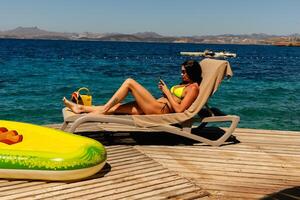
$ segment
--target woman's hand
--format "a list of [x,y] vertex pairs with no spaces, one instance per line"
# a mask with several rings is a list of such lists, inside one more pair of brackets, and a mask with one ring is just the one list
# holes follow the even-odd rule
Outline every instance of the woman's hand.
[[160,80],[158,85],[159,89],[163,92],[164,96],[167,98],[173,109],[176,113],[180,113],[183,112],[190,107],[197,97],[199,93],[199,87],[197,83],[193,83],[190,85],[186,86],[185,90],[185,94],[183,99],[182,99],[178,102],[177,100],[178,98],[171,94],[163,80]]
[[167,93],[168,91],[169,93],[169,90],[167,86],[163,80],[161,78],[158,84],[158,87],[162,92],[165,96]]

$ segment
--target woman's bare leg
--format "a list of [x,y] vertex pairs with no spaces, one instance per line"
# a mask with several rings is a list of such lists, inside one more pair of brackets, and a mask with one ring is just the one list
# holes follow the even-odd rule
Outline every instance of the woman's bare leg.
[[113,107],[125,99],[129,92],[131,92],[135,99],[137,106],[142,110],[144,114],[156,114],[161,113],[161,110],[163,106],[161,103],[157,102],[155,98],[152,96],[150,92],[137,82],[130,78],[125,81],[113,96],[104,106],[104,112],[107,112]]
[[120,104],[120,103],[116,105],[107,112],[105,113],[108,114],[121,114],[137,115],[141,115],[145,113],[140,109],[140,108],[135,101],[133,102],[126,103],[124,104]]
[[[111,108],[106,114],[126,114],[135,115],[144,114],[142,110],[140,109],[136,103],[137,102],[128,102],[130,103],[121,104],[119,103]],[[73,112],[78,114],[83,113],[90,113],[97,114],[101,113],[102,110],[103,112],[103,106],[87,106],[76,104],[64,98],[63,100],[66,107],[70,108]]]
[[82,113],[99,112],[103,111],[103,106],[87,106],[76,104],[68,100],[67,100],[64,96],[63,101],[66,107],[70,108],[74,113],[78,114]]

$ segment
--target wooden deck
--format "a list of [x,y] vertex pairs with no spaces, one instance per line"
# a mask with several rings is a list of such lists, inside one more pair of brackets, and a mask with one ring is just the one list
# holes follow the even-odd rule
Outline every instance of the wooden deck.
[[166,146],[162,147],[154,146],[139,146],[135,148],[140,150],[169,169],[178,173],[196,183],[209,192],[217,199],[259,199],[268,196],[274,196],[274,199],[300,199],[300,133],[274,132],[270,132],[255,130],[245,130],[239,129],[235,134],[242,143],[224,146],[218,148],[205,146],[186,146],[178,147]]
[[[141,133],[115,132],[119,127],[112,127],[104,128],[110,132],[99,131],[98,127],[94,124],[82,126],[79,133],[100,141],[106,146],[108,153],[108,161],[104,169],[94,176],[82,181],[66,183],[56,182],[0,180],[0,199],[113,199],[262,199],[300,199],[300,132],[242,129],[237,129],[234,134],[237,140],[231,139],[231,143],[218,147],[213,147],[201,144],[196,144],[189,140],[164,133]],[[206,130],[210,135],[215,134],[215,130]],[[50,125],[56,129],[59,125]]]
[[97,174],[85,180],[65,183],[66,182],[54,182],[32,181],[0,180],[0,199],[76,199],[111,199],[152,199],[153,197],[156,199],[196,199],[204,197],[209,194],[193,182],[171,171],[131,146],[117,145],[107,147],[108,156],[107,165]]

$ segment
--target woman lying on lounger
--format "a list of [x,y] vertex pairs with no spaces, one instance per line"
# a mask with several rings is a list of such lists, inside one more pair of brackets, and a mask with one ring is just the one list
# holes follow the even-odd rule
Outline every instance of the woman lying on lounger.
[[[76,104],[68,100],[64,96],[63,100],[65,105],[75,113],[83,113],[116,114],[131,114],[129,115],[156,114],[175,113],[183,112],[188,109],[197,97],[199,92],[199,85],[202,79],[201,74],[202,73],[201,68],[198,62],[193,60],[183,62],[181,70],[182,84],[174,86],[169,90],[163,80],[159,80],[158,86],[164,96],[158,99],[154,98],[150,92],[137,82],[130,78],[126,80],[108,102],[102,106],[85,106]],[[135,101],[123,104],[120,104],[130,92],[134,96]]]

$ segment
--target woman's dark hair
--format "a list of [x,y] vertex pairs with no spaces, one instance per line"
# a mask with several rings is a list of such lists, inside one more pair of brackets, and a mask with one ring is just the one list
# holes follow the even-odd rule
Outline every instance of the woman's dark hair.
[[185,69],[188,76],[193,82],[197,82],[199,86],[202,80],[202,70],[198,61],[194,60],[189,60],[182,63],[182,65]]

